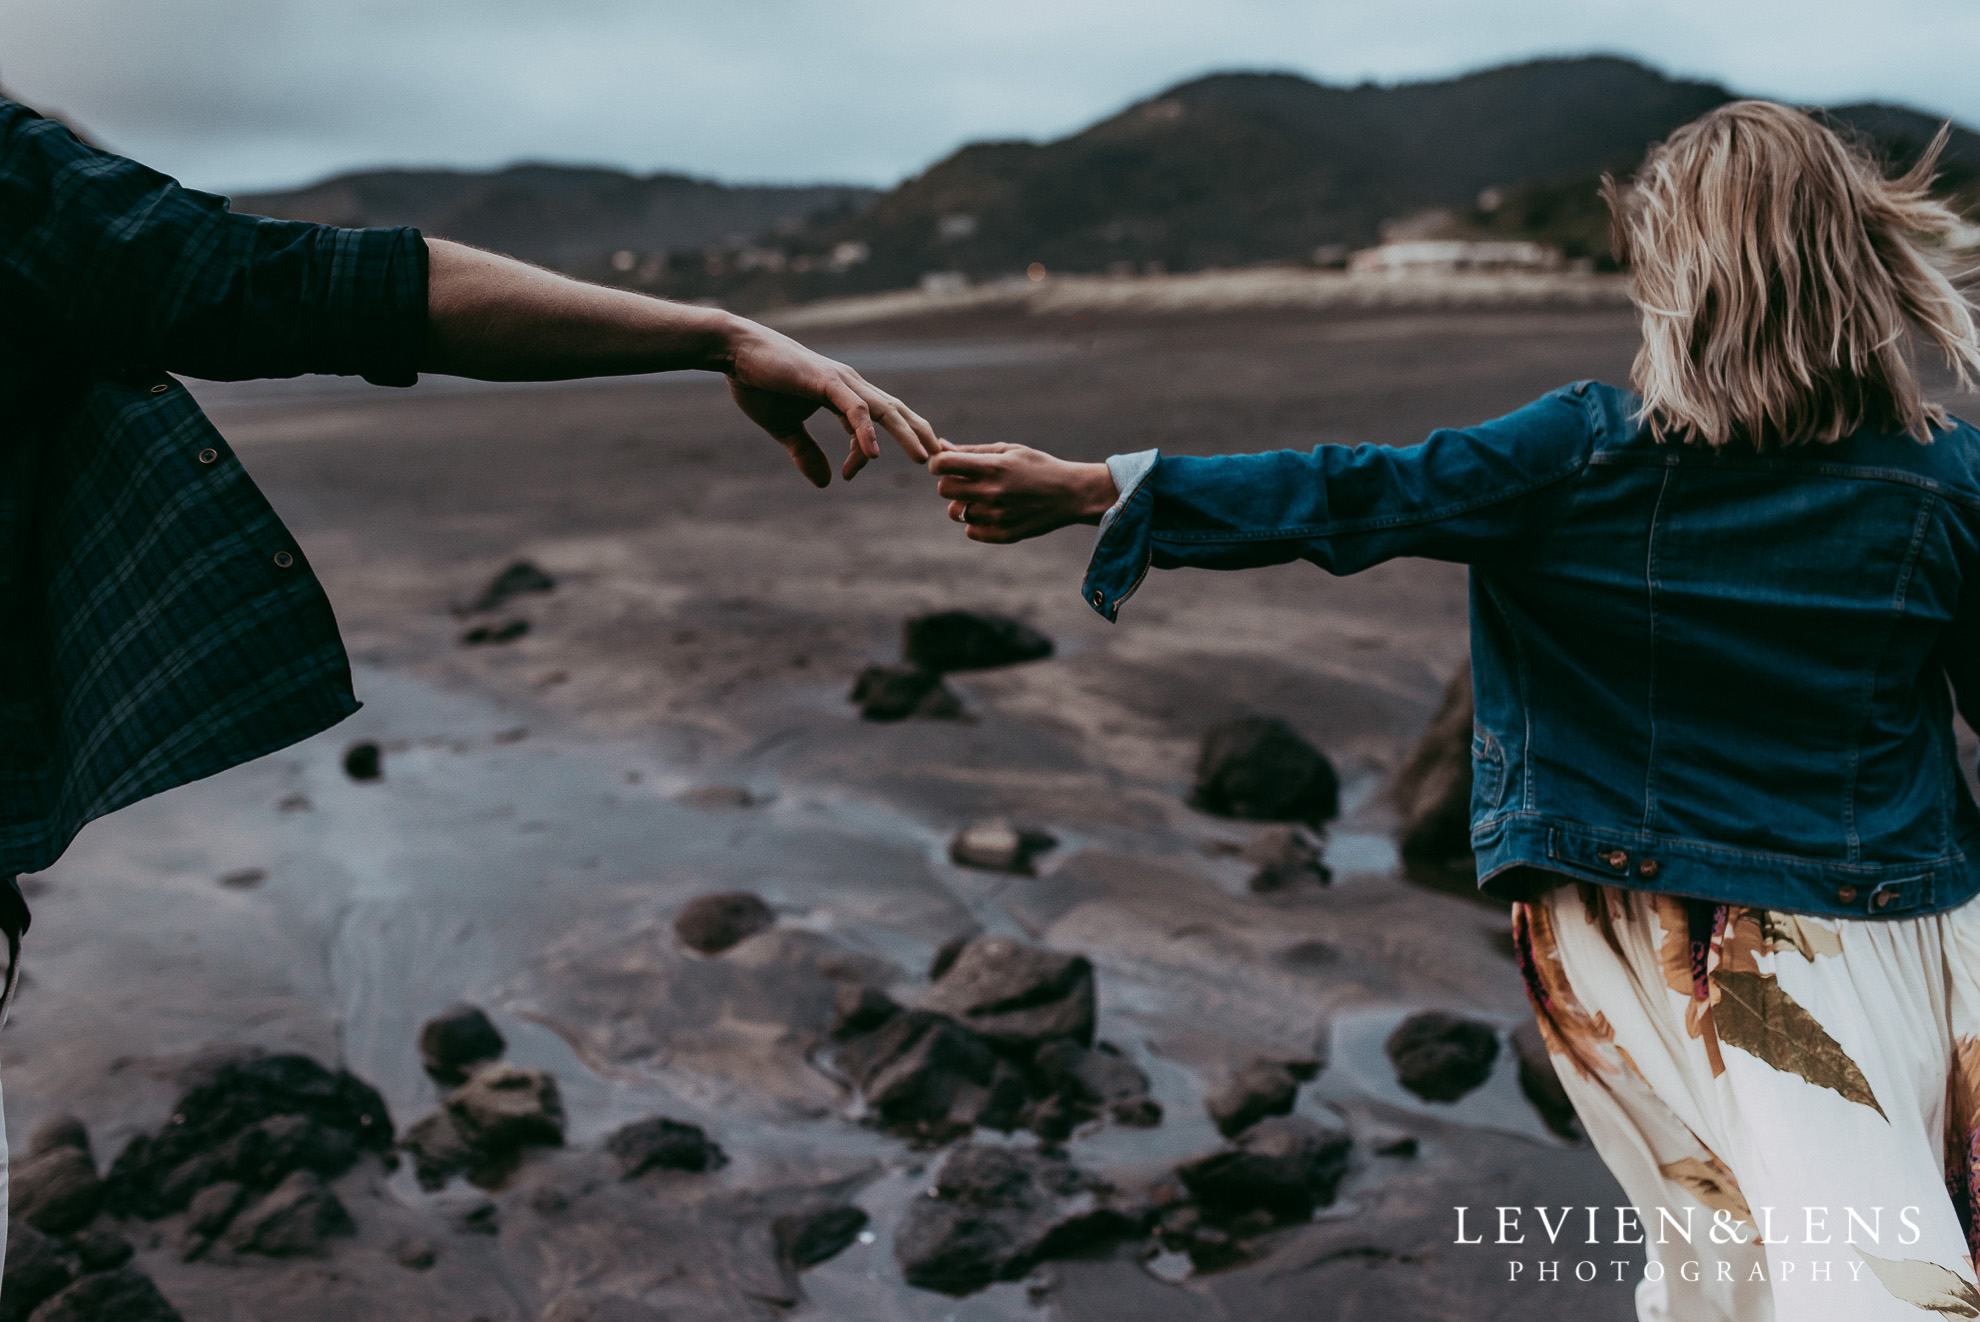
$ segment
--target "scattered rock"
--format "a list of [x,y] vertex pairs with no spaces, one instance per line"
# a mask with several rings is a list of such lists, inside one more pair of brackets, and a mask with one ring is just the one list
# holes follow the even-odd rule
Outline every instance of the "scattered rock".
[[175,1207],[189,1203],[195,1193],[218,1181],[238,1181],[254,1189],[271,1189],[291,1172],[303,1168],[331,1178],[350,1168],[357,1161],[358,1149],[349,1135],[299,1115],[278,1115],[255,1122],[214,1150],[197,1155],[173,1170],[157,1187],[162,1204]]
[[1227,1137],[1234,1137],[1266,1117],[1286,1115],[1292,1110],[1300,1083],[1282,1063],[1259,1060],[1246,1065],[1235,1073],[1224,1087],[1206,1099],[1206,1109],[1219,1130]]
[[631,1179],[653,1169],[704,1172],[724,1167],[728,1160],[723,1150],[698,1126],[661,1117],[654,1117],[622,1126],[607,1139],[605,1149],[619,1162],[624,1178]]
[[1030,1109],[1027,1126],[1047,1140],[1060,1141],[1081,1123],[1104,1113],[1119,1123],[1135,1127],[1153,1127],[1162,1121],[1162,1107],[1150,1094],[1150,1083],[1145,1073],[1113,1045],[1103,1042],[1089,1050],[1068,1039],[1043,1044],[1033,1056],[1031,1073],[1033,1092],[1044,1096]]
[[1054,1038],[1070,1038],[1086,1047],[1092,1044],[1095,1018],[1094,982],[1091,964],[1083,957],[1037,948],[1003,937],[981,937],[967,943],[953,964],[922,999],[921,1009],[951,1016],[1001,1049],[1023,1052]]
[[1573,1141],[1580,1138],[1575,1111],[1536,1023],[1526,1019],[1511,1033],[1511,1042],[1519,1060],[1519,1081],[1523,1093],[1535,1107],[1550,1130],[1560,1137]]
[[1442,1012],[1432,1011],[1416,1014],[1403,1021],[1388,1037],[1385,1047],[1403,1087],[1427,1100],[1455,1101],[1487,1080],[1499,1049],[1498,1033],[1489,1025]]
[[1308,1219],[1316,1207],[1331,1203],[1348,1163],[1352,1142],[1346,1131],[1325,1127],[1303,1116],[1276,1116],[1259,1122],[1239,1136],[1237,1148],[1201,1157],[1178,1168],[1177,1174],[1206,1216],[1214,1221],[1236,1222],[1256,1212],[1264,1212],[1271,1222],[1284,1223]]
[[477,1155],[445,1108],[430,1113],[409,1127],[402,1141],[402,1147],[413,1157],[416,1177],[421,1186],[429,1192],[441,1189],[452,1176],[465,1172],[476,1164]]
[[900,721],[912,717],[932,719],[955,719],[962,714],[962,703],[944,686],[940,673],[915,667],[873,665],[861,670],[849,695],[850,701],[858,704],[864,719],[882,722]]
[[317,1253],[330,1236],[354,1234],[356,1227],[340,1200],[315,1174],[300,1169],[291,1174],[253,1206],[236,1215],[220,1242],[228,1251],[282,1257]]
[[1204,734],[1190,803],[1195,808],[1215,815],[1251,820],[1321,823],[1338,813],[1338,777],[1326,757],[1283,720],[1272,717],[1244,717],[1217,725]]
[[675,918],[674,929],[683,944],[703,954],[720,954],[748,937],[773,925],[776,917],[768,905],[755,894],[747,892],[724,892],[700,896],[688,903]]
[[830,1259],[851,1245],[868,1223],[868,1215],[862,1208],[848,1204],[832,1204],[779,1216],[772,1224],[772,1234],[781,1259],[795,1269],[809,1268]]
[[430,1269],[437,1263],[439,1252],[437,1246],[425,1239],[412,1239],[399,1244],[395,1254],[396,1261],[407,1270],[422,1271]]
[[10,1216],[25,1222],[50,1235],[65,1235],[75,1232],[93,1220],[103,1203],[103,1186],[87,1147],[54,1146],[15,1163],[9,1173],[7,1193]]
[[500,1230],[500,1210],[497,1204],[486,1195],[466,1190],[450,1190],[435,1199],[435,1204],[448,1224],[460,1232],[496,1236]]
[[83,1272],[88,1273],[113,1270],[127,1262],[134,1256],[135,1248],[126,1237],[114,1230],[105,1228],[89,1230],[71,1238],[70,1245]]
[[189,1203],[186,1230],[180,1254],[184,1260],[191,1261],[203,1255],[211,1245],[230,1225],[252,1196],[247,1187],[235,1181],[222,1181],[202,1189]]
[[525,619],[519,617],[506,620],[498,624],[474,626],[460,634],[459,642],[463,645],[494,645],[507,643],[526,635],[530,630],[530,623]]
[[33,1322],[184,1322],[180,1315],[159,1291],[151,1279],[134,1265],[125,1265],[117,1270],[85,1276],[51,1298],[32,1314]]
[[1420,1144],[1417,1136],[1397,1131],[1386,1131],[1368,1136],[1368,1146],[1375,1155],[1402,1158],[1413,1158],[1418,1155]]
[[468,1146],[488,1155],[515,1152],[526,1146],[562,1146],[565,1118],[556,1078],[547,1072],[498,1061],[482,1065],[446,1099],[445,1107]]
[[1265,830],[1240,852],[1240,857],[1257,868],[1249,882],[1252,893],[1270,893],[1299,887],[1331,884],[1332,873],[1322,860],[1322,846],[1309,832],[1298,826],[1286,826]]
[[68,1286],[73,1278],[73,1273],[57,1242],[23,1222],[10,1221],[5,1246],[4,1276],[0,1276],[0,1322],[25,1322],[42,1303]]
[[437,1082],[454,1086],[466,1080],[469,1067],[501,1056],[506,1046],[505,1040],[481,1008],[460,1002],[426,1021],[420,1030],[418,1046],[426,1072]]
[[843,1041],[875,1031],[895,1015],[901,1012],[901,1008],[885,991],[867,984],[843,982],[835,993],[834,1014],[831,1035],[835,1040]]
[[913,665],[936,672],[982,669],[1048,658],[1053,652],[1052,640],[1020,621],[997,615],[953,609],[908,619],[903,626],[903,655]]
[[1433,720],[1394,779],[1390,792],[1403,818],[1398,847],[1406,859],[1434,862],[1470,856],[1469,828],[1473,772],[1471,755],[1474,723],[1474,709],[1470,667],[1467,662],[1451,678]]
[[873,1033],[853,1041],[840,1051],[836,1063],[860,1088],[867,1106],[889,1130],[939,1140],[966,1133],[977,1124],[1006,1129],[1013,1127],[1025,1099],[1021,1077],[980,1036],[943,1015],[918,1010],[899,1013]]
[[1017,828],[1005,821],[992,821],[965,827],[952,841],[949,852],[951,861],[961,866],[1033,876],[1035,857],[1055,847],[1058,842],[1055,836],[1041,830]]
[[493,611],[515,596],[530,593],[545,593],[555,589],[557,580],[527,560],[520,560],[513,563],[495,576],[479,596],[467,607],[469,611]]
[[1147,1221],[1147,1210],[1117,1196],[1111,1186],[1081,1172],[1062,1159],[1036,1152],[966,1143],[953,1148],[929,1197],[916,1199],[895,1235],[895,1253],[906,1280],[913,1285],[960,1296],[996,1281],[1020,1278],[1039,1262],[1088,1248],[1109,1238],[1137,1233]]
[[90,1154],[92,1147],[86,1127],[81,1120],[72,1115],[59,1114],[40,1121],[29,1136],[25,1151],[27,1156],[34,1157],[59,1148],[74,1148]]
[[382,752],[379,745],[372,741],[361,741],[348,747],[342,759],[343,769],[353,781],[368,782],[379,780],[382,776]]
[[268,872],[261,868],[251,867],[230,871],[218,877],[218,883],[225,888],[241,890],[249,890],[257,888],[267,879]]
[[313,806],[312,801],[305,795],[297,793],[292,793],[283,796],[276,804],[277,811],[285,812],[310,811]]
[[947,973],[968,943],[976,937],[977,933],[968,933],[950,938],[941,945],[932,957],[927,975],[931,982],[939,980]]
[[105,1182],[106,1206],[116,1213],[154,1218],[183,1208],[202,1187],[233,1179],[256,1188],[268,1188],[299,1167],[329,1178],[349,1168],[363,1151],[389,1151],[394,1137],[389,1114],[377,1092],[344,1070],[331,1071],[302,1055],[235,1057],[205,1070],[206,1078],[181,1097],[168,1123],[155,1134],[134,1137],[113,1163]]

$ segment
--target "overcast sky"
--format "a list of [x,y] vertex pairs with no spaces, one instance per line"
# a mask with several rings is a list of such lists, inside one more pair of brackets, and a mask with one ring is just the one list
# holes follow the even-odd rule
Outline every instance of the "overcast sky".
[[608,163],[640,171],[676,169],[732,181],[841,180],[890,185],[973,138],[1059,136],[1188,76],[1219,69],[1287,69],[1337,83],[1428,79],[1538,55],[1616,52],[1747,92],[1806,102],[1889,99],[1980,125],[1980,0],[1140,0],[259,0],[0,0],[0,83],[25,100],[61,111],[111,146],[205,188],[225,191],[296,184],[341,169],[383,164],[487,166],[525,159]]

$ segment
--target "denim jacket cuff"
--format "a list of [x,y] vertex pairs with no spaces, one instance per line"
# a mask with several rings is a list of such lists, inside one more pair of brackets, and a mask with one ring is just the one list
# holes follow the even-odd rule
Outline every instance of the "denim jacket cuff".
[[1149,567],[1153,495],[1146,481],[1160,462],[1159,449],[1111,457],[1106,461],[1120,496],[1103,516],[1081,592],[1087,603],[1110,621],[1117,620],[1119,608],[1139,586]]

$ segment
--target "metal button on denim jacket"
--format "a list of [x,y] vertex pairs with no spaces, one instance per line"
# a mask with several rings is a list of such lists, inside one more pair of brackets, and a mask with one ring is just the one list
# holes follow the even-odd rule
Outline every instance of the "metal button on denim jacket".
[[1980,818],[1958,767],[1952,716],[1980,716],[1980,432],[1958,421],[1926,443],[1869,429],[1839,443],[1767,451],[1657,443],[1639,423],[1635,396],[1599,383],[1576,383],[1478,428],[1439,431],[1412,448],[1361,446],[1204,458],[1133,455],[1110,460],[1122,497],[1103,523],[1082,595],[1111,620],[1151,566],[1233,569],[1304,559],[1338,575],[1411,554],[1470,566],[1472,666],[1477,709],[1471,830],[1482,888],[1500,895],[1528,868],[1623,887],[1838,917],[1909,917],[1956,907],[1980,891]]

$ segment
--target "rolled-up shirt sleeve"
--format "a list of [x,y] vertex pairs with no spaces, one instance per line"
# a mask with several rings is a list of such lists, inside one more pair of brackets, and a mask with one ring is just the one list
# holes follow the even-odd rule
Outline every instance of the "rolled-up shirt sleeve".
[[1505,417],[1470,428],[1437,430],[1420,445],[1408,447],[1323,445],[1310,452],[1286,451],[1209,457],[1163,456],[1151,451],[1109,460],[1120,498],[1104,517],[1081,591],[1090,606],[1112,621],[1151,568],[1239,569],[1304,559],[1336,574],[1350,574],[1396,556],[1412,555],[1469,563],[1500,553],[1549,526],[1565,506],[1567,488],[1588,465],[1593,435],[1581,385],[1554,392]]
[[36,325],[36,340],[70,363],[157,368],[212,380],[291,376],[309,373],[358,375],[380,384],[409,385],[416,381],[427,318],[427,252],[417,229],[348,229],[233,214],[224,198],[189,190],[141,164],[89,147],[62,126],[0,99],[0,295],[17,324]]

